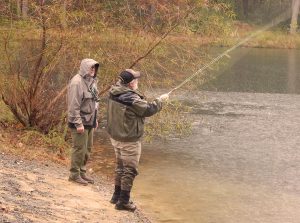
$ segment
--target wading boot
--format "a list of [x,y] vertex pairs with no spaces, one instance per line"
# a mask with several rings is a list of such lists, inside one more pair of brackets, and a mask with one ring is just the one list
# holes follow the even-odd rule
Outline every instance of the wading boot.
[[75,177],[69,177],[69,181],[77,183],[85,186],[88,185],[88,182],[84,180],[79,176]]
[[121,186],[115,185],[115,189],[112,197],[110,201],[110,203],[115,204],[116,204],[119,199],[121,191]]
[[130,195],[130,191],[127,191],[121,190],[120,196],[118,201],[115,206],[115,209],[120,210],[124,210],[134,212],[136,209],[136,207],[132,201],[129,201]]
[[85,173],[81,173],[81,178],[87,182],[91,184],[94,184],[94,180],[86,175]]

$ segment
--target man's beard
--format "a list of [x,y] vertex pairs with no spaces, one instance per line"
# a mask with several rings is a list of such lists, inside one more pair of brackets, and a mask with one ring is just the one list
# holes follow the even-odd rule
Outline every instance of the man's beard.
[[133,90],[137,90],[138,88],[138,84],[135,84],[132,88]]

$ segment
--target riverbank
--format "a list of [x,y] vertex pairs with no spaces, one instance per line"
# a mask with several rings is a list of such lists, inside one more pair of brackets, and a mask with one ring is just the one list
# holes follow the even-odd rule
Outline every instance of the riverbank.
[[[258,35],[241,45],[241,47],[254,48],[262,48],[283,49],[300,49],[300,35],[298,34],[292,35],[286,30],[281,29],[277,28],[270,29],[262,32]],[[236,21],[233,24],[231,33],[226,37],[217,37],[205,44],[209,46],[224,47],[229,47],[233,46],[254,33],[259,31],[265,27],[261,26],[257,26],[246,23]]]
[[109,203],[113,187],[112,180],[98,173],[93,175],[95,181],[95,185],[81,186],[68,181],[68,158],[63,159],[58,157],[53,154],[47,153],[43,148],[36,148],[32,150],[25,149],[25,145],[17,145],[14,149],[10,142],[11,139],[9,135],[5,134],[4,130],[0,128],[0,169],[0,195],[0,222],[14,222],[18,223],[25,222],[49,222],[49,218],[53,222],[109,222],[114,223],[118,222],[123,223],[150,223],[149,218],[144,215],[140,209],[133,213],[114,210],[114,205]]
[[[171,32],[166,38],[165,42],[172,44],[179,44],[188,43],[192,46],[202,47],[200,46],[217,47],[230,47],[238,43],[252,34],[265,28],[265,27],[239,21],[234,21],[231,26],[231,30],[225,35],[220,36],[218,33],[211,35],[206,35],[198,34],[188,31]],[[113,27],[109,27],[101,31],[92,31],[84,33],[80,33],[79,30],[74,29],[65,31],[64,36],[73,36],[74,40],[82,38],[88,41],[90,38],[92,43],[96,41],[104,45],[108,44],[110,48],[113,43],[124,47],[125,37],[129,37],[129,39],[135,39],[135,42],[129,44],[133,45],[137,43],[140,44],[139,48],[144,46],[147,47],[151,43],[156,41],[157,36],[143,31],[138,32],[126,31]],[[284,29],[279,27],[273,27],[264,31],[263,31],[253,38],[241,45],[241,47],[258,48],[290,49],[300,49],[300,37],[299,33],[292,35],[290,34],[288,29]],[[23,37],[32,40],[39,40],[40,36],[40,30],[27,27],[23,27],[17,24],[16,23],[14,28],[4,25],[0,25],[0,36],[5,37],[5,33],[12,29],[17,34],[15,41],[21,41]],[[53,38],[60,38],[60,30],[53,29],[48,33]],[[101,35],[103,31],[106,35],[105,36]]]
[[[262,48],[283,49],[299,49],[300,47],[300,38],[299,34],[294,35],[290,35],[288,32],[278,31],[264,31],[256,37],[255,37],[242,45],[242,47],[253,48]],[[238,33],[236,37],[231,38],[227,38],[224,40],[220,40],[216,44],[216,46],[232,46],[236,44],[240,41],[259,30],[259,27],[255,27],[249,32],[239,34]]]

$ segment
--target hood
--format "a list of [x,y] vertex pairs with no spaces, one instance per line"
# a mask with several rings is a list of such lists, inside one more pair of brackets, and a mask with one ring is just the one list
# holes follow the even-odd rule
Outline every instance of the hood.
[[81,62],[79,73],[82,77],[84,77],[88,74],[89,70],[92,66],[95,66],[95,74],[93,78],[96,78],[98,69],[99,67],[99,63],[96,61],[92,59],[86,58],[85,60],[84,58]]

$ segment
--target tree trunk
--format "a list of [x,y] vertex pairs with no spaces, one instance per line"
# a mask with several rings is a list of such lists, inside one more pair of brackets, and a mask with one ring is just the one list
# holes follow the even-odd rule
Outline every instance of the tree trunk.
[[290,27],[290,34],[295,34],[297,32],[298,22],[298,17],[300,4],[300,0],[293,0],[292,3],[292,15]]
[[62,10],[61,15],[61,24],[63,29],[66,29],[67,27],[66,14],[67,0],[62,0],[61,5],[61,12]]
[[248,0],[243,0],[243,11],[245,18],[249,18],[248,17],[249,4]]
[[28,14],[28,0],[23,0],[22,3],[22,16],[23,18],[27,18]]
[[21,0],[16,0],[16,10],[18,18],[21,16]]

